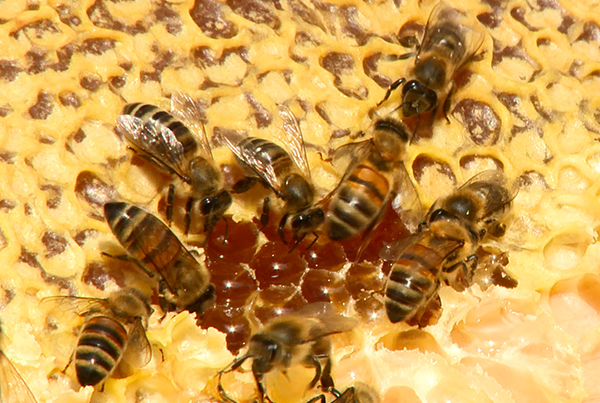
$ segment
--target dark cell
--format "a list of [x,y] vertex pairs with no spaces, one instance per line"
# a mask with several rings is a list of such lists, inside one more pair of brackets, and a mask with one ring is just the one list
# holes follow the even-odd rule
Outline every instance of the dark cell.
[[82,171],[77,177],[75,187],[75,193],[79,198],[84,200],[94,207],[101,207],[106,203],[114,200],[116,193],[115,188],[101,180],[97,175],[89,171]]
[[125,281],[124,272],[121,270],[116,270],[110,267],[106,267],[102,262],[91,262],[84,269],[81,280],[85,283],[93,286],[100,290],[105,290],[106,284],[109,282],[113,282],[120,285],[124,285]]
[[301,289],[303,297],[310,303],[315,302],[331,302],[338,306],[343,306],[349,301],[350,295],[344,285],[344,280],[339,274],[324,270],[309,270],[303,280]]
[[501,122],[500,118],[491,106],[483,102],[468,98],[462,100],[457,103],[452,112],[462,123],[466,128],[470,135],[472,141],[477,145],[490,146],[496,144],[499,139],[501,131]]
[[318,27],[325,32],[327,32],[322,16],[315,10],[311,8],[304,4],[304,2],[297,0],[287,0],[293,13],[301,18],[302,20],[311,25]]
[[405,23],[401,28],[398,33],[398,37],[400,44],[406,48],[415,48],[419,45],[420,41],[424,34],[425,29],[424,25],[418,23],[412,20]]
[[332,271],[337,271],[341,270],[346,262],[348,261],[341,245],[338,243],[331,242],[326,244],[322,243],[317,243],[310,248],[300,250],[301,255],[307,263],[307,267],[310,269],[320,269]]
[[453,172],[449,164],[445,162],[427,154],[419,154],[415,159],[412,164],[412,168],[415,179],[419,182],[421,181],[422,177],[428,169],[435,169],[439,172],[447,176],[454,183],[456,183],[456,177]]
[[245,306],[248,299],[257,289],[257,284],[251,273],[240,264],[230,264],[227,270],[217,272],[211,270],[215,267],[210,267],[211,271],[211,282],[214,284],[216,292],[216,309],[223,309],[227,307],[240,308]]
[[237,28],[232,22],[225,19],[222,10],[222,3],[215,0],[196,0],[190,12],[191,18],[202,31],[206,35],[212,38],[231,38],[237,34]]
[[201,324],[202,328],[207,328],[212,327],[226,334],[227,347],[232,354],[236,355],[249,339],[251,335],[250,322],[245,318],[243,310],[228,310],[212,309],[203,317]]
[[73,14],[69,6],[65,4],[62,4],[55,8],[61,21],[65,24],[71,27],[75,27],[81,25],[81,19]]
[[287,314],[298,308],[307,304],[307,302],[297,288],[292,286],[272,286],[265,290],[261,290],[252,310],[255,317],[263,324],[276,317]]
[[73,55],[77,49],[77,45],[70,43],[60,48],[56,53],[58,58],[58,62],[50,66],[54,70],[60,72],[65,71],[69,69],[71,60]]
[[477,19],[485,26],[491,29],[498,27],[502,22],[503,21],[502,14],[498,12],[485,12],[478,15],[477,14]]
[[353,38],[359,46],[365,45],[368,41],[374,34],[370,32],[364,27],[359,23],[360,17],[358,14],[356,6],[344,6],[340,8],[340,14],[345,20],[342,25],[342,32],[349,36]]
[[334,52],[330,52],[320,59],[320,63],[323,68],[335,75],[342,75],[340,74],[351,72],[354,66],[354,60],[351,55],[342,53]]
[[281,22],[275,14],[273,9],[267,6],[264,1],[256,0],[227,0],[227,3],[235,13],[255,23],[268,26],[276,30],[280,28]]
[[355,301],[355,309],[358,314],[363,320],[368,321],[372,321],[382,317],[385,315],[385,309],[381,299],[374,295],[369,295],[365,297]]
[[354,299],[362,297],[366,294],[373,292],[381,292],[384,287],[386,279],[380,269],[370,264],[362,263],[353,264],[346,274],[346,278],[345,283],[348,290]]
[[18,65],[20,64],[16,61],[8,60],[0,60],[0,79],[9,82],[14,80],[24,69]]
[[175,35],[181,32],[182,26],[182,22],[180,18],[179,13],[174,10],[166,3],[158,3],[154,11],[154,15],[157,21],[165,24],[167,32],[173,35]]
[[59,94],[59,99],[60,103],[64,106],[70,106],[76,109],[80,107],[81,105],[81,101],[79,97],[73,92],[68,91],[64,91],[60,93]]
[[219,273],[222,269],[225,270],[228,264],[246,263],[250,262],[256,249],[258,234],[256,226],[252,223],[243,221],[237,222],[233,221],[230,217],[226,217],[227,223],[224,218],[218,222],[209,238],[205,249],[207,258],[207,265],[213,273]]
[[378,52],[364,58],[363,63],[363,69],[366,75],[375,81],[380,87],[385,88],[389,87],[392,84],[392,80],[388,77],[378,72],[378,62],[382,57],[382,53]]
[[94,237],[98,235],[100,231],[93,229],[85,229],[83,230],[78,232],[73,238],[76,243],[81,247],[85,245],[85,244],[89,239]]
[[15,201],[7,199],[3,199],[1,200],[0,201],[0,211],[7,213],[9,212],[16,207],[17,203]]
[[82,44],[80,50],[85,54],[101,55],[106,52],[115,48],[115,40],[108,38],[91,38],[85,40]]
[[54,232],[50,231],[46,231],[42,238],[42,242],[45,247],[47,251],[45,257],[50,258],[64,252],[68,245],[67,240],[62,236]]
[[38,120],[43,120],[47,119],[50,114],[52,114],[54,106],[54,99],[53,95],[44,91],[39,91],[37,99],[36,104],[29,108],[29,113],[32,118]]
[[25,58],[27,62],[27,73],[33,75],[38,74],[44,71],[48,68],[47,53],[39,48],[35,47],[25,53]]
[[499,160],[495,157],[491,155],[469,154],[461,157],[459,164],[460,163],[461,168],[466,169],[470,169],[478,165],[483,164],[489,163],[493,164],[495,169],[503,170],[504,164]]
[[87,14],[91,22],[96,26],[102,28],[124,32],[132,35],[147,32],[148,27],[140,21],[132,25],[128,25],[117,19],[112,15],[104,0],[96,0],[86,11]]
[[268,242],[260,248],[250,263],[250,267],[254,272],[261,289],[265,289],[271,285],[289,285],[291,284],[298,285],[303,274],[306,269],[306,263],[301,257],[298,251],[289,252],[289,247],[281,242]]
[[268,127],[272,122],[273,119],[271,114],[264,107],[251,93],[246,92],[244,95],[247,101],[250,105],[254,111],[253,115],[256,121],[257,127],[260,128]]
[[85,89],[89,91],[93,92],[97,91],[102,84],[103,83],[102,79],[99,75],[95,74],[85,74],[80,80],[80,85]]

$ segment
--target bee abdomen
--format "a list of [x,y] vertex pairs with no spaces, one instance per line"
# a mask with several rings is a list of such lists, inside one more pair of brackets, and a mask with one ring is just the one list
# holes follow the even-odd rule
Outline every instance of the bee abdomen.
[[128,114],[136,117],[145,122],[149,121],[153,121],[157,124],[165,126],[171,130],[177,140],[183,146],[184,154],[190,156],[195,154],[197,149],[197,143],[189,128],[171,114],[151,104],[133,103],[125,106],[123,112],[124,114]]
[[249,137],[243,140],[242,140],[239,146],[243,149],[245,153],[252,155],[257,159],[263,161],[267,165],[272,166],[276,175],[285,175],[292,169],[293,163],[288,153],[280,146],[274,143],[264,139],[256,137]]
[[329,226],[328,235],[333,240],[339,240],[347,238],[361,232],[371,224],[383,206],[389,191],[389,181],[370,166],[359,165],[354,171],[340,186],[337,197],[331,205],[329,213]]
[[410,319],[433,293],[437,289],[439,268],[445,258],[433,250],[425,246],[418,244],[408,248],[393,266],[386,287],[386,310],[390,321],[394,323]]
[[82,330],[75,353],[75,361],[77,377],[81,385],[85,386],[89,385],[93,386],[98,384],[108,377],[120,360],[127,340],[127,331],[121,324],[108,317],[100,316],[96,316],[87,321]]

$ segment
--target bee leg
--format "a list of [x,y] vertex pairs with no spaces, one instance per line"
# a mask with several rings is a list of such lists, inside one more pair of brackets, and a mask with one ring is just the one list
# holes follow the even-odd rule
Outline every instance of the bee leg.
[[250,177],[245,177],[240,180],[233,185],[231,192],[235,194],[239,194],[244,193],[248,191],[258,182],[258,178],[257,177],[249,176]]
[[261,231],[268,225],[269,219],[270,208],[269,203],[270,200],[267,196],[264,200],[262,213],[260,219],[261,224],[261,228],[258,229],[259,233]]
[[331,365],[331,359],[327,355],[325,365],[323,369],[321,377],[320,376],[321,382],[321,390],[331,392],[335,395],[332,391],[335,391],[333,379],[331,373],[332,366]]
[[400,78],[394,82],[389,86],[383,99],[375,106],[377,107],[379,106],[386,101],[390,97],[391,93],[404,83],[407,80],[404,78]]
[[321,395],[318,395],[309,400],[307,403],[315,403],[319,401],[321,403],[326,403],[326,399],[324,394],[319,394]]
[[[307,250],[308,250],[318,241],[319,237],[319,236],[316,232],[312,232],[312,233],[315,237],[314,239],[306,249]],[[303,236],[302,240],[304,238]]]
[[218,375],[218,385],[217,387],[220,398],[226,403],[236,403],[238,402],[234,400],[229,397],[226,393],[223,387],[222,382],[222,375],[226,372],[221,371]]
[[497,238],[501,237],[505,234],[506,230],[506,225],[494,219],[488,221],[489,226],[487,232],[492,236]]
[[111,258],[127,262],[131,262],[136,264],[145,274],[152,278],[154,278],[156,274],[150,271],[145,267],[136,259],[128,255],[113,255],[105,252],[101,252],[101,255]]
[[184,223],[185,221],[185,233],[186,237],[189,233],[189,231],[191,223],[191,212],[194,199],[190,197],[187,201],[185,209],[186,213]]
[[450,104],[451,98],[455,90],[455,89],[453,82],[449,92],[444,101],[443,108],[444,115],[446,120],[448,124],[450,124],[450,120],[448,116],[448,113],[450,109]]
[[307,364],[314,367],[316,372],[314,377],[310,383],[309,385],[309,389],[311,389],[315,387],[319,380],[322,380],[322,367],[320,362],[317,357],[318,356],[312,355],[311,356],[306,358],[310,361],[308,361]]
[[287,245],[288,243],[285,238],[284,229],[289,217],[289,214],[285,213],[282,217],[279,224],[278,229],[277,231],[279,236],[283,243]]
[[171,184],[168,191],[166,205],[166,210],[167,220],[169,227],[171,227],[173,218],[174,205],[175,189],[175,185]]
[[254,371],[253,373],[257,387],[257,389],[259,396],[259,401],[260,403],[264,403],[265,399],[269,402],[271,402],[270,398],[266,395],[266,391],[262,381],[263,379],[263,374],[258,374]]

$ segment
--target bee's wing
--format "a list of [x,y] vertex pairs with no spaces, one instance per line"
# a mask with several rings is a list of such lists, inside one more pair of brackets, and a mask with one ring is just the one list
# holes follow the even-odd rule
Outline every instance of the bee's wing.
[[394,180],[394,189],[396,196],[392,202],[392,206],[401,218],[407,229],[411,232],[416,232],[424,217],[425,213],[417,191],[403,163],[399,163],[401,165],[397,168]]
[[333,166],[338,172],[344,172],[344,177],[351,173],[356,165],[368,154],[372,148],[373,144],[372,140],[369,139],[364,141],[345,144],[335,149],[331,158],[331,162]]
[[143,325],[141,319],[136,319],[134,323],[129,330],[127,346],[123,354],[123,359],[129,364],[137,368],[141,368],[148,364],[152,357],[152,349],[148,339]]
[[322,302],[317,302],[302,307],[291,313],[291,316],[309,319],[316,319],[320,322],[320,326],[315,326],[311,328],[307,342],[315,340],[328,335],[349,331],[356,327],[358,323],[356,319],[344,316],[335,312],[334,306],[330,303]]
[[36,403],[35,397],[10,360],[1,350],[0,352],[0,403]]
[[107,305],[107,300],[103,298],[80,297],[76,296],[55,296],[42,299],[42,304],[51,304],[59,310],[65,313],[73,312],[81,316],[85,316],[93,312],[100,312],[106,309]]
[[164,125],[155,123],[153,120],[145,123],[140,119],[131,115],[120,115],[117,119],[117,130],[124,135],[126,139],[138,149],[150,157],[155,163],[168,171],[177,175],[185,181],[189,181],[184,164],[184,147],[177,139],[172,131]]
[[424,233],[419,233],[399,238],[395,240],[388,244],[384,245],[379,254],[382,259],[388,261],[394,262],[400,257],[406,248],[416,243],[424,237]]
[[209,141],[202,120],[203,122],[204,115],[197,102],[186,93],[177,90],[171,97],[171,113],[184,122],[189,129],[196,135],[198,142],[200,156],[210,160],[214,161]]
[[509,180],[507,176],[500,170],[486,170],[475,175],[462,185],[460,189],[469,188],[484,195],[486,199],[485,211],[483,216],[486,217],[503,208],[515,198],[518,193],[518,185],[515,181]]
[[255,153],[250,150],[240,147],[240,143],[247,137],[240,133],[232,130],[228,130],[224,132],[222,137],[226,144],[238,159],[247,165],[277,193],[279,193],[280,185],[273,167],[269,164],[257,157]]
[[299,124],[296,118],[290,109],[284,105],[278,105],[279,110],[279,114],[283,122],[283,132],[285,136],[277,139],[286,145],[290,153],[291,158],[300,169],[306,178],[311,178],[310,170],[306,153],[305,145]]
[[452,77],[472,58],[482,45],[485,37],[483,30],[479,29],[469,17],[469,15],[455,8],[448,3],[442,1],[435,6],[431,12],[426,26],[425,33],[417,54],[417,58],[423,52],[425,52],[436,46],[439,40],[438,31],[450,28],[457,35],[461,38],[464,48],[464,52],[457,53],[452,62],[452,73],[448,76]]

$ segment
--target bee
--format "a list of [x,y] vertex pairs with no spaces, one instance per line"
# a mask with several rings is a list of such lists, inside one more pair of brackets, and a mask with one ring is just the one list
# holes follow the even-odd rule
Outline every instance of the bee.
[[417,116],[432,109],[434,117],[439,103],[443,98],[443,108],[446,120],[450,105],[450,99],[454,91],[453,79],[459,71],[463,69],[465,65],[474,59],[484,40],[484,33],[471,24],[466,13],[451,6],[447,3],[442,1],[435,6],[429,17],[422,42],[418,49],[413,66],[409,74],[409,78],[402,78],[393,83],[389,88],[380,104],[387,100],[392,92],[402,85],[402,102],[401,107],[404,117]]
[[[222,175],[213,158],[207,136],[201,123],[201,113],[195,101],[185,94],[179,92],[172,95],[172,114],[160,109],[153,105],[141,103],[132,103],[126,105],[117,120],[117,131],[123,135],[133,147],[134,151],[169,173],[176,176],[189,186],[187,191],[177,187],[179,193],[184,193],[186,197],[185,234],[190,230],[192,211],[198,211],[204,219],[204,231],[209,234],[216,224],[223,216],[232,203],[232,198],[229,192],[223,189]],[[167,197],[167,220],[171,226],[176,186],[171,182]]]
[[385,304],[388,317],[392,323],[404,321],[422,326],[428,324],[429,317],[423,316],[435,305],[441,306],[437,292],[442,281],[451,286],[458,291],[462,291],[473,284],[475,270],[478,264],[477,248],[487,235],[497,238],[504,235],[506,225],[501,221],[506,216],[511,202],[516,196],[518,189],[515,183],[510,183],[502,171],[490,170],[476,175],[448,196],[439,199],[431,206],[419,233],[400,241],[387,246],[382,252],[382,258],[394,261],[385,289]]
[[[311,233],[316,237],[312,244],[318,240],[318,234],[314,231],[323,223],[325,215],[321,207],[314,207],[315,192],[312,182],[302,134],[298,123],[294,115],[287,107],[279,105],[279,114],[282,120],[285,136],[281,141],[288,145],[290,152],[273,142],[255,137],[248,137],[233,131],[227,131],[224,135],[224,140],[242,166],[246,167],[271,188],[278,197],[285,203],[284,212],[278,227],[278,233],[283,242],[287,243],[284,234],[284,229],[289,219],[293,233],[294,247],[302,241],[307,234]],[[263,205],[263,212],[261,216],[261,223],[264,229],[268,222],[269,206],[269,198],[266,198]]]
[[164,297],[162,304],[165,311],[171,310],[197,312],[200,319],[205,310],[213,303],[215,290],[210,281],[210,274],[207,269],[196,260],[172,231],[157,217],[132,204],[121,202],[112,202],[104,205],[104,213],[111,230],[128,255],[128,259],[132,259],[151,277],[158,273],[161,287],[161,293]]
[[45,298],[44,301],[52,301],[65,311],[72,310],[86,318],[84,325],[80,332],[75,350],[63,372],[74,362],[77,378],[81,386],[95,386],[103,383],[115,370],[121,364],[126,363],[137,368],[145,366],[150,360],[152,356],[151,346],[146,336],[145,330],[148,318],[153,312],[148,297],[138,289],[132,288],[124,288],[110,294],[108,298],[103,299],[72,296],[60,296]]
[[[335,398],[331,403],[377,403],[381,401],[379,394],[370,386],[362,383],[359,383],[356,387],[354,386],[348,388],[342,393],[334,389],[331,392]],[[325,395],[321,394],[311,399],[306,403],[315,403],[319,401],[322,403],[326,403]]]
[[[0,351],[0,402],[5,403],[36,403],[36,400],[33,394],[11,361],[1,349]],[[0,328],[0,335],[2,332]]]
[[[348,158],[350,162],[336,189],[332,192],[324,226],[329,238],[333,240],[342,240],[360,234],[366,239],[368,235],[378,224],[382,214],[389,203],[398,197],[400,214],[408,227],[415,227],[422,216],[419,198],[403,163],[406,147],[411,137],[410,130],[399,120],[389,116],[375,120],[372,129],[372,139],[357,143],[351,143],[336,150],[333,157],[333,164]],[[365,241],[362,247],[367,246]]]
[[[221,378],[223,374],[236,370],[249,358],[253,358],[252,369],[257,387],[260,402],[269,401],[263,381],[264,375],[276,369],[284,370],[297,364],[315,368],[315,375],[310,384],[309,389],[314,388],[320,380],[320,386],[323,391],[328,391],[334,388],[334,384],[331,374],[331,342],[327,336],[352,330],[357,324],[356,320],[335,313],[331,304],[325,303],[315,303],[306,306],[288,315],[284,315],[276,318],[267,323],[263,330],[252,335],[247,353],[237,358],[228,366],[219,373],[219,392],[222,399],[227,402],[236,402],[226,395],[221,383]],[[324,367],[320,362],[324,360]]]

